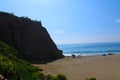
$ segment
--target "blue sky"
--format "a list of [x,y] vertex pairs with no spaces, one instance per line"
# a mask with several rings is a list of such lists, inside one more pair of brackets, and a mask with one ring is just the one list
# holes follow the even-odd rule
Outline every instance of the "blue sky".
[[78,43],[82,43],[107,42],[120,42],[120,4],[120,0],[1,0],[0,3],[0,11],[11,12],[18,16],[27,16],[32,19],[35,20],[42,21],[43,26],[47,29],[55,43],[60,44]]

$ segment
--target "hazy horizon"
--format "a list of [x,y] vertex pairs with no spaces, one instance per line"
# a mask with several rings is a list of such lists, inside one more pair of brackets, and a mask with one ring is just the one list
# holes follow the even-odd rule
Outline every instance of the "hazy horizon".
[[9,12],[9,13],[13,12],[15,15],[20,16],[26,16],[34,20],[36,20],[41,21],[43,26],[47,29],[50,35],[56,44],[65,44],[84,43],[89,43],[108,42],[120,42],[120,36],[119,38],[120,32],[120,10],[119,12],[120,4],[119,6],[120,1],[118,0],[30,0],[32,1],[26,0],[19,0],[21,1],[15,0],[1,0],[0,9],[0,11]]
[[110,44],[113,43],[120,43],[120,42],[83,42],[85,43],[82,42],[80,43],[68,43],[56,44],[59,45],[70,45],[74,44],[72,45],[77,44],[99,44],[110,43]]

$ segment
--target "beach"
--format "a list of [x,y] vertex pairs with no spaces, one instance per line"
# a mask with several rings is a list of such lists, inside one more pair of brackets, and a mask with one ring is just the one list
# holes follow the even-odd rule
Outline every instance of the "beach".
[[51,74],[56,75],[60,73],[63,74],[67,76],[68,80],[84,80],[88,78],[94,77],[98,80],[120,80],[120,55],[109,55],[105,56],[99,55],[100,56],[96,55],[98,56],[85,56],[81,58],[77,58],[77,57],[73,59],[72,57],[66,57],[62,59],[57,60],[46,64],[35,64],[33,65],[39,68],[41,68],[45,71],[42,71],[46,74]]

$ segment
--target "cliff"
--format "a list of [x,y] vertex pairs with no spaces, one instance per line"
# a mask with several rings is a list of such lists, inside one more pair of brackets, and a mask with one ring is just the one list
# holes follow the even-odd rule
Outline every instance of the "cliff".
[[50,36],[46,29],[43,27],[40,21],[34,21],[29,18],[25,17],[18,17],[13,14],[8,13],[4,12],[0,12],[0,41],[2,41],[7,44],[13,47],[19,51],[23,57],[25,59],[31,62],[37,61],[44,62],[49,62],[47,61],[58,59],[63,57],[62,52],[63,51],[59,50],[58,49],[53,41]]

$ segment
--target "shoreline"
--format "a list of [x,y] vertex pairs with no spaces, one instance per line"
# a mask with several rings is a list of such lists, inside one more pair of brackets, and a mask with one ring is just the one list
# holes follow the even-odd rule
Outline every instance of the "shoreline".
[[82,54],[76,53],[70,53],[66,54],[68,53],[63,53],[64,56],[72,56],[72,54],[76,56],[82,56],[80,55],[85,56],[102,56],[103,54],[110,55],[108,54],[115,55],[119,55],[120,53],[120,52],[109,52],[107,53],[87,53],[89,54],[81,53]]

